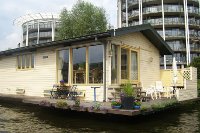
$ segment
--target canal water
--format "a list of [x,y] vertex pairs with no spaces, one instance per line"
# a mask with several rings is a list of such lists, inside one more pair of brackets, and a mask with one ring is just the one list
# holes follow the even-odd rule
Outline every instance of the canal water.
[[62,110],[48,109],[35,106],[36,107],[14,103],[6,103],[0,101],[0,132],[7,133],[200,133],[200,103],[191,104],[182,106],[174,109],[144,117],[138,117],[131,119],[124,117],[118,117],[108,116],[104,117],[100,115],[99,116],[93,115],[67,112]]

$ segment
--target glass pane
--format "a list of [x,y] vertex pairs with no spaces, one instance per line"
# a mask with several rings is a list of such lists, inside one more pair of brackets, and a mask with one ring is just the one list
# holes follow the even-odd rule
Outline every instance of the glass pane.
[[73,49],[73,83],[85,83],[86,77],[86,48],[80,48],[76,49]]
[[26,68],[29,68],[30,66],[30,55],[26,55]]
[[61,50],[60,52],[59,50],[58,57],[58,81],[63,80],[66,82],[64,83],[68,83],[68,79],[69,67],[69,50]]
[[17,56],[17,59],[18,69],[21,69],[21,56]]
[[121,49],[121,79],[128,79],[128,50],[126,49]]
[[34,62],[35,64],[34,59],[34,54],[31,54],[31,68],[34,68]]
[[118,63],[117,54],[118,56],[117,51],[118,49],[116,45],[112,45],[111,48],[112,46],[112,52],[111,67],[111,83],[115,84],[116,82],[117,84],[117,65]]
[[89,49],[89,83],[103,83],[103,45],[99,45],[95,46],[90,46]]
[[22,69],[25,69],[25,55],[22,55]]
[[131,55],[131,80],[138,80],[138,63],[137,56],[137,52],[133,52],[132,50]]

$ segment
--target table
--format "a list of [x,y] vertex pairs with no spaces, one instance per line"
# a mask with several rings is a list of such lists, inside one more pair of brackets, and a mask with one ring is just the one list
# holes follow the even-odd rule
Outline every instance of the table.
[[174,95],[176,91],[176,87],[178,89],[184,89],[184,86],[183,86],[177,85],[179,86],[170,86],[173,87],[173,93]]
[[94,89],[94,102],[96,102],[96,88],[101,88],[98,86],[99,87],[95,86],[97,87],[90,87]]

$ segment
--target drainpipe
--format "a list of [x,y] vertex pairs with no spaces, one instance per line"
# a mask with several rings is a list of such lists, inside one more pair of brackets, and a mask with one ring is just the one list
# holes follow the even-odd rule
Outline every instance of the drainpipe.
[[106,88],[106,57],[107,53],[106,55],[107,47],[106,43],[104,43],[104,59],[103,70],[104,74],[103,81],[103,86],[104,90],[103,101],[106,102],[107,101],[106,94],[107,93]]
[[126,0],[126,27],[128,27],[128,0]]
[[[164,19],[165,21],[164,10],[164,5],[163,0],[162,1],[162,17],[163,31],[163,38],[165,41],[165,22]],[[166,70],[166,55],[164,55],[164,70]]]

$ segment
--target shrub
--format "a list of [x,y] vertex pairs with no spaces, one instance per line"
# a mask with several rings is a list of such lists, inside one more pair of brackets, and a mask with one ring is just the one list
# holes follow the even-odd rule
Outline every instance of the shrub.
[[67,102],[63,101],[57,101],[56,106],[56,107],[63,108],[67,107],[68,106]]
[[128,97],[134,96],[135,94],[134,88],[133,88],[131,83],[127,83],[122,86],[122,87],[124,95]]
[[112,101],[111,104],[111,106],[120,106],[121,104],[121,102],[116,101]]

